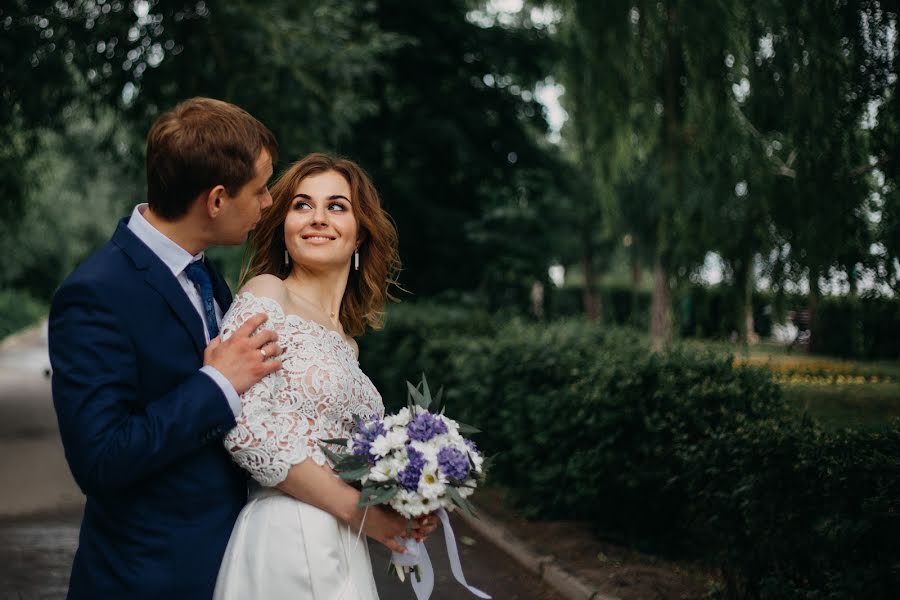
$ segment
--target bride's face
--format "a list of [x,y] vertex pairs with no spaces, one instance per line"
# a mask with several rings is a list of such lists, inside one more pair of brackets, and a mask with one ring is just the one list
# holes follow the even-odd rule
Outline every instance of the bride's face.
[[358,228],[349,184],[342,175],[333,170],[305,177],[299,184],[294,193],[284,224],[285,243],[293,263],[299,266],[314,269],[336,269],[348,267],[357,243]]

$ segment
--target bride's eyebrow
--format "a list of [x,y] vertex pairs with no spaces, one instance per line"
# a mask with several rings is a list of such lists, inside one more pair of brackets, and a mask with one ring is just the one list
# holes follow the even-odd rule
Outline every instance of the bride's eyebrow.
[[[331,200],[342,199],[349,203],[353,204],[349,199],[342,195],[336,194],[337,195],[332,195],[327,198],[327,200]],[[306,200],[312,200],[311,196],[301,193],[296,195],[291,199],[294,200],[300,198]]]

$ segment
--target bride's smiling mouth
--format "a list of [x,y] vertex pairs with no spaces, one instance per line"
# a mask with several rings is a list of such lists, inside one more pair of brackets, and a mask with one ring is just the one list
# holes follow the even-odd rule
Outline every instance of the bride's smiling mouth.
[[323,242],[334,241],[336,238],[332,236],[320,235],[305,235],[300,238],[310,242]]

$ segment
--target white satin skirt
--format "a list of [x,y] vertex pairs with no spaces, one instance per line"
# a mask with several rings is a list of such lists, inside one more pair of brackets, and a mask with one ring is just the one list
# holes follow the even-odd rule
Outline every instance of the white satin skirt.
[[297,500],[273,488],[255,489],[248,503],[238,516],[221,565],[213,600],[378,600],[365,534],[358,536],[351,528],[323,510]]

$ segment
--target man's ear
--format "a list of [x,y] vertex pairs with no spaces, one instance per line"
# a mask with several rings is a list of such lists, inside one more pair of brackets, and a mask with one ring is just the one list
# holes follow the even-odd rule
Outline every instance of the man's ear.
[[223,185],[217,185],[207,191],[204,196],[206,211],[209,217],[214,219],[218,216],[222,208],[226,191]]

